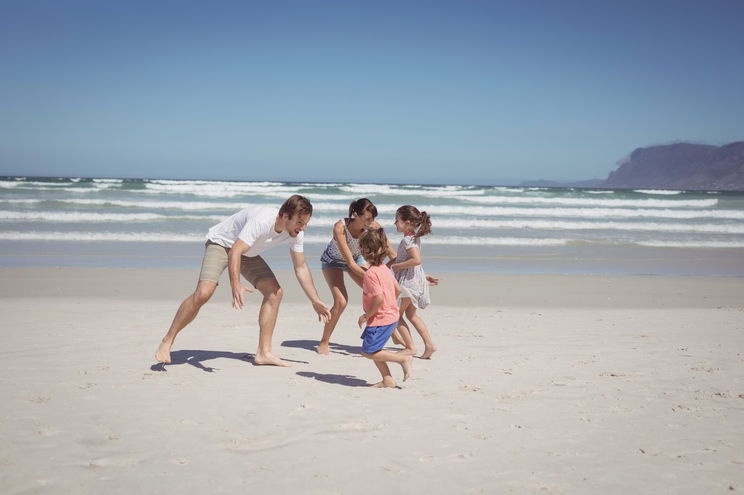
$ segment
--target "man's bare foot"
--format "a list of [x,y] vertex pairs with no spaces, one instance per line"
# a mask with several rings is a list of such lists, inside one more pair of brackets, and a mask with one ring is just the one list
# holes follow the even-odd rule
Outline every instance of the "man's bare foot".
[[405,382],[409,377],[410,379],[411,373],[412,357],[410,356],[406,356],[406,358],[401,364],[404,374],[403,381]]
[[171,361],[170,350],[171,346],[164,341],[159,345],[159,346],[155,354],[155,357],[158,362],[169,364]]
[[430,359],[432,354],[437,350],[435,346],[431,346],[431,348],[426,347],[424,352],[420,357],[420,359]]
[[398,351],[397,352],[398,354],[411,355],[415,355],[417,351],[416,350],[415,348],[405,348]]
[[254,358],[254,363],[257,365],[270,365],[284,367],[291,367],[291,364],[287,363],[276,356],[272,354],[268,353],[263,354],[257,353]]
[[371,387],[376,388],[395,388],[397,385],[394,380],[390,377],[385,377],[382,381],[371,385]]
[[316,350],[318,354],[325,355],[329,355],[329,344],[327,343],[320,342],[318,345]]

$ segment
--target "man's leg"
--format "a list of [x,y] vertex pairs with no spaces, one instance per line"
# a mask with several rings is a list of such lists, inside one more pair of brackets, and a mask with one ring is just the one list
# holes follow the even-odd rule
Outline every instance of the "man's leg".
[[282,289],[275,278],[262,278],[255,285],[264,297],[259,312],[259,342],[254,362],[259,365],[292,366],[274,355],[272,351],[272,342],[273,334],[283,293]]
[[155,357],[158,362],[167,363],[171,363],[170,351],[177,334],[195,318],[201,308],[212,296],[217,286],[217,283],[208,281],[200,280],[193,294],[189,295],[181,304],[175,315],[172,323],[168,331],[162,340],[156,352]]

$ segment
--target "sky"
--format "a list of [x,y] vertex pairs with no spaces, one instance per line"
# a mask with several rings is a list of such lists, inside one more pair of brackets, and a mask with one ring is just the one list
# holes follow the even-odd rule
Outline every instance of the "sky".
[[624,157],[638,147],[684,141],[720,145],[744,139],[744,1],[573,1],[569,0],[337,1],[226,1],[0,0],[0,175],[372,182],[439,184],[509,184],[538,179],[569,181],[606,177]]

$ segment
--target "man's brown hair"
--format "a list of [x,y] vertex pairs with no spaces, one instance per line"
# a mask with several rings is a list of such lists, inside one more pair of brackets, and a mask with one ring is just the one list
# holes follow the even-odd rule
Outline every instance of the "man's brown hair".
[[280,217],[286,213],[291,220],[296,214],[307,215],[312,215],[313,209],[312,205],[306,197],[296,194],[291,196],[284,202],[280,208],[279,213]]

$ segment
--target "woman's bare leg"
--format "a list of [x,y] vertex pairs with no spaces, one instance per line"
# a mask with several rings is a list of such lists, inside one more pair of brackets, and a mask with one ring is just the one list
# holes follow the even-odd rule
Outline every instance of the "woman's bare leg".
[[323,274],[331,291],[333,299],[333,305],[330,311],[332,316],[324,326],[323,335],[317,347],[317,353],[325,355],[329,354],[329,348],[330,338],[336,326],[341,315],[345,309],[348,303],[348,296],[343,277],[343,270],[339,268],[331,268],[323,270]]

